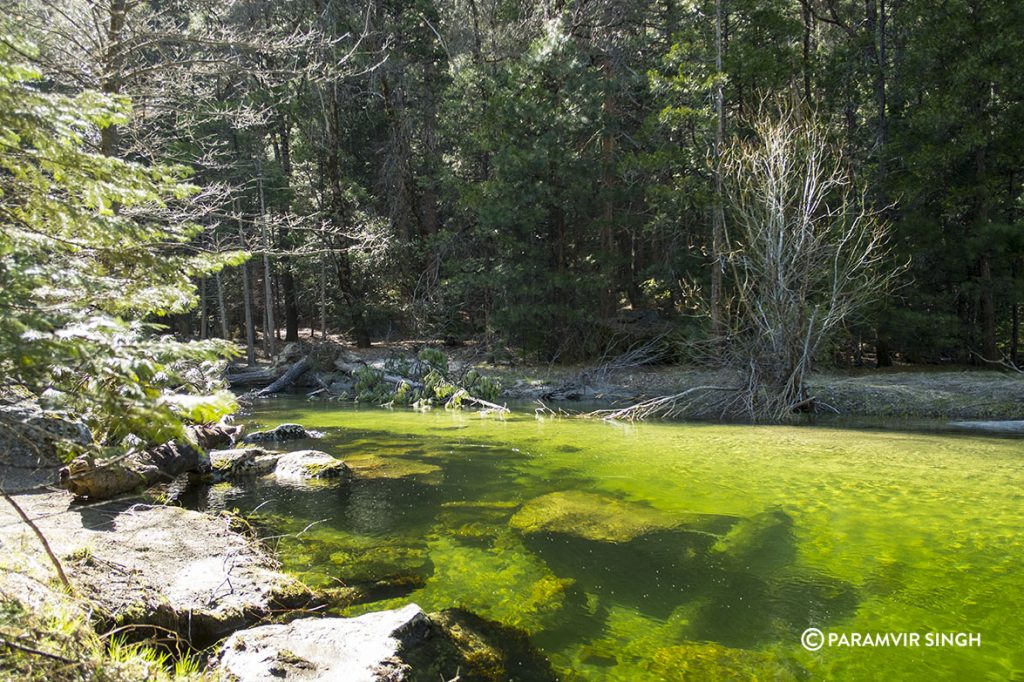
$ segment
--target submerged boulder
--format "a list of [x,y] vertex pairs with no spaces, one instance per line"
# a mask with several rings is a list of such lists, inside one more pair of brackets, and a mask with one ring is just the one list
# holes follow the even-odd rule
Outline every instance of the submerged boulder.
[[339,576],[346,585],[361,585],[382,581],[428,575],[434,571],[426,547],[387,544],[368,547],[355,547],[333,553],[330,560],[339,567]]
[[460,610],[452,610],[427,616],[415,603],[398,609],[371,613],[353,618],[303,618],[284,625],[267,625],[237,632],[224,643],[216,664],[226,676],[247,682],[287,680],[365,682],[433,682],[458,678],[462,682],[509,682],[517,680],[543,682],[556,679],[548,662],[532,646],[524,634]]
[[793,522],[791,517],[780,509],[772,509],[741,520],[711,547],[711,554],[722,563],[735,570],[750,570],[760,573],[769,572],[791,563],[795,559],[796,549],[793,533]]
[[655,651],[649,664],[651,672],[661,679],[700,680],[774,680],[779,682],[810,679],[809,672],[792,659],[778,654],[744,649],[735,649],[711,642],[703,643],[694,643],[662,648]]
[[627,542],[650,533],[674,529],[682,524],[683,520],[673,515],[641,504],[624,501],[605,495],[579,491],[563,491],[540,496],[526,503],[510,520],[510,525],[525,534],[555,533],[580,537],[593,541],[615,543]]
[[281,442],[285,441],[320,437],[318,433],[309,431],[299,424],[289,423],[278,425],[273,429],[265,431],[257,431],[246,435],[242,440],[246,443]]
[[280,455],[276,460],[276,465],[273,471],[276,479],[286,481],[301,481],[313,479],[330,479],[347,478],[351,473],[349,467],[342,461],[326,453],[315,450],[301,450]]
[[396,479],[410,477],[428,484],[440,484],[442,468],[437,465],[399,457],[366,454],[346,457],[345,462],[353,471],[354,475],[360,478],[381,479]]

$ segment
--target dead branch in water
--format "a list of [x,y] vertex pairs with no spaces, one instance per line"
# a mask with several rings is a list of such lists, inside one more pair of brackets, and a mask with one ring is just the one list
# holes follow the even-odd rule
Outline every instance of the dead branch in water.
[[714,391],[727,392],[736,392],[740,390],[736,387],[709,385],[704,385],[691,388],[676,394],[648,399],[627,407],[614,410],[598,410],[590,413],[586,416],[599,417],[608,420],[622,420],[635,421],[653,418],[673,418],[687,415],[698,398],[705,393]]

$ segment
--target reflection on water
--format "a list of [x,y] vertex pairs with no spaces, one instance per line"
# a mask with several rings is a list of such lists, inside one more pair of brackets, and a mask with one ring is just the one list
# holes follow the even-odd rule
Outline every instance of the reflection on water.
[[[264,424],[295,421],[327,433],[322,440],[295,446],[320,448],[350,462],[357,475],[351,483],[286,488],[259,480],[194,490],[188,504],[249,512],[266,535],[294,534],[277,541],[285,567],[316,586],[371,585],[383,599],[346,610],[349,615],[415,601],[428,611],[460,606],[527,631],[566,679],[597,680],[692,679],[871,679],[1010,679],[1023,674],[1024,575],[1015,564],[1024,551],[1021,457],[1018,441],[934,434],[809,428],[651,424],[638,427],[517,415],[501,421],[464,414],[347,409],[279,399],[259,408],[252,419]],[[828,649],[811,654],[800,647],[800,633],[811,626],[848,632],[965,631],[982,633],[983,647],[969,649]]]

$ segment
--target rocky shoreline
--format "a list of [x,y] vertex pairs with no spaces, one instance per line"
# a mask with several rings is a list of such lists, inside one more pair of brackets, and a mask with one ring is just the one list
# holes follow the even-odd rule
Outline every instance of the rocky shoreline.
[[[549,665],[523,634],[457,609],[429,615],[415,605],[353,618],[323,617],[324,610],[378,599],[374,585],[316,591],[280,571],[278,561],[246,522],[228,513],[207,513],[156,503],[152,491],[106,501],[89,501],[57,488],[60,467],[53,453],[13,453],[0,475],[9,484],[18,465],[31,474],[20,481],[22,491],[12,496],[41,533],[69,576],[70,593],[53,579],[53,568],[36,534],[6,505],[0,512],[0,549],[3,555],[0,599],[41,611],[59,611],[88,622],[98,633],[115,632],[131,641],[160,642],[177,652],[201,657],[210,672],[230,680],[431,680],[556,679]],[[249,434],[245,446],[211,451],[205,481],[229,480],[242,485],[249,477],[262,476],[281,485],[345,485],[356,473],[340,460],[318,450],[271,451],[267,446],[280,440],[313,436],[297,425],[283,425],[273,432]]]

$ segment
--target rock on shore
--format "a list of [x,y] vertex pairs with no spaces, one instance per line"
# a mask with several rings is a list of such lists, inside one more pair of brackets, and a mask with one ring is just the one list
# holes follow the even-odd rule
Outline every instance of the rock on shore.
[[265,625],[238,632],[227,639],[220,652],[217,665],[227,677],[242,682],[276,682],[280,680],[367,682],[432,682],[455,679],[466,682],[554,681],[556,677],[549,664],[532,646],[524,634],[457,609],[427,615],[414,603],[398,609],[371,613],[353,618],[303,618],[284,625]]

